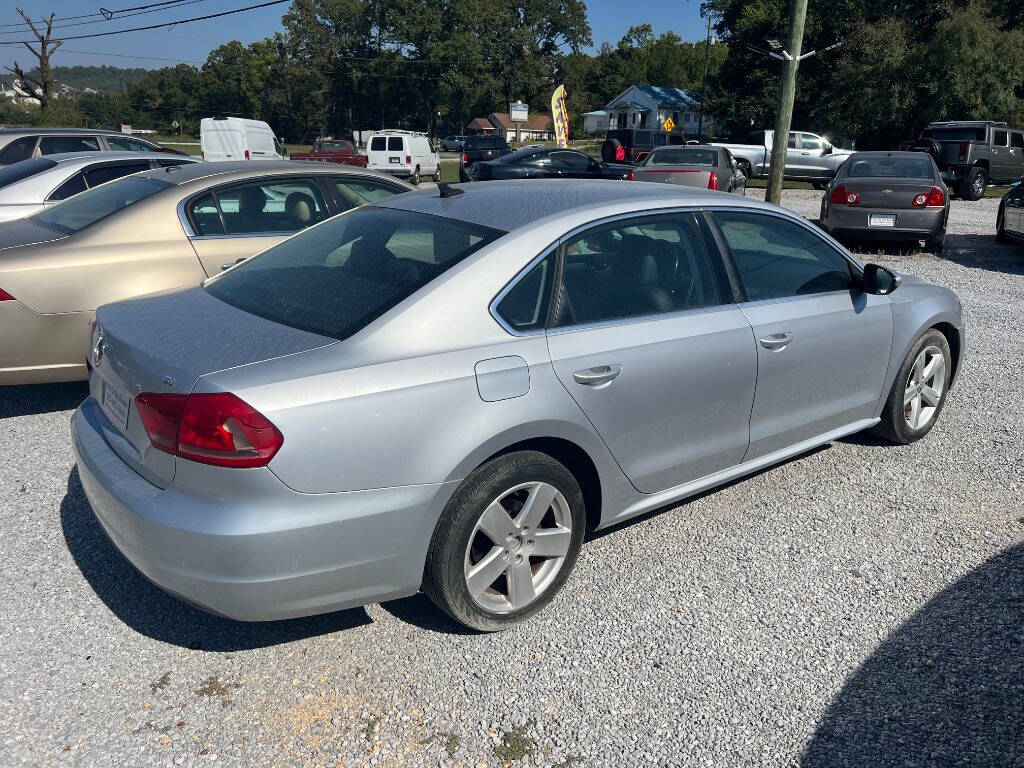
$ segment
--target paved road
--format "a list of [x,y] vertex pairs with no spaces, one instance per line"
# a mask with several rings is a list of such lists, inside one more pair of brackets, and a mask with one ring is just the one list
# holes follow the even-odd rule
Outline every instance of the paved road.
[[[68,445],[68,414],[84,394],[81,386],[18,389],[0,393],[0,765],[153,765],[778,766],[1020,766],[1024,761],[1024,502],[1020,480],[1024,453],[1024,395],[1020,386],[1024,293],[1024,250],[993,245],[995,200],[955,204],[946,259],[912,254],[885,262],[957,289],[965,306],[969,348],[966,368],[940,423],[925,442],[900,449],[853,437],[670,510],[592,537],[563,593],[545,614],[521,629],[488,636],[461,633],[420,597],[304,620],[258,625],[233,623],[198,612],[153,588],[114,551],[89,513]],[[787,194],[787,204],[810,215],[817,213],[817,193]]]

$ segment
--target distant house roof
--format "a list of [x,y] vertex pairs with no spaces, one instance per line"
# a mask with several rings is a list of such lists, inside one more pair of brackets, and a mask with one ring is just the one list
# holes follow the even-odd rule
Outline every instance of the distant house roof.
[[[535,114],[528,115],[528,120],[521,124],[523,130],[542,132],[551,131],[551,118],[545,114]],[[508,113],[492,113],[488,118],[495,128],[500,128],[507,131],[515,130],[516,123],[512,122]]]
[[618,100],[609,105],[609,109],[627,109],[644,110],[647,108],[635,101],[624,101]]
[[479,117],[472,119],[468,125],[468,130],[475,131],[481,131],[486,132],[495,130],[495,126],[485,117]]
[[636,84],[631,86],[618,95],[609,105],[608,109],[635,109],[644,110],[643,106],[625,98],[633,88],[638,90],[655,102],[659,108],[686,109],[698,109],[700,105],[699,96],[689,91],[679,88],[656,86],[645,84]]
[[608,114],[607,110],[602,109],[598,110],[595,110],[583,113],[581,113],[581,116],[605,116]]

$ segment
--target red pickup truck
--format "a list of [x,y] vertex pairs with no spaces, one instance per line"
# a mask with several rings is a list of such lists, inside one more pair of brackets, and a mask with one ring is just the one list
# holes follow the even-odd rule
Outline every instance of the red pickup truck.
[[311,151],[307,153],[291,153],[289,159],[296,160],[326,162],[346,164],[361,167],[366,167],[368,159],[365,155],[359,154],[353,144],[347,140],[325,139],[320,139],[315,141]]

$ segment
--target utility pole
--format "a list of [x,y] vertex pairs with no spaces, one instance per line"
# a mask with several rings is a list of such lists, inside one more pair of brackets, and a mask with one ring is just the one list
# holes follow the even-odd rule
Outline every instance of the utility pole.
[[697,136],[699,140],[702,135],[703,115],[706,98],[706,84],[709,65],[709,56],[711,40],[711,16],[709,12],[708,18],[706,44],[705,45],[705,57],[701,91],[701,98],[699,114]]
[[[54,95],[55,86],[54,79],[50,65],[50,57],[61,45],[63,40],[52,40],[52,30],[55,14],[51,13],[48,19],[44,19],[45,27],[45,32],[41,33],[26,12],[19,8],[17,12],[22,16],[39,43],[39,51],[26,42],[22,42],[25,46],[38,60],[39,76],[38,80],[27,74],[15,60],[13,67],[7,67],[8,71],[16,74],[23,84],[28,84],[27,92],[40,102],[41,111],[45,111]],[[42,92],[37,94],[31,86],[35,85]]]
[[776,204],[780,204],[785,167],[786,154],[794,104],[797,72],[800,60],[807,6],[807,0],[791,0],[788,34],[786,48],[783,52],[784,63],[773,140],[769,177],[764,200]]

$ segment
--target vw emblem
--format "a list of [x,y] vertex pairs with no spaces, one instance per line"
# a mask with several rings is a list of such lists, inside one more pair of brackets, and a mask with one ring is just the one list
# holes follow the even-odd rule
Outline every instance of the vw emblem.
[[96,342],[92,351],[93,366],[97,367],[101,364],[104,354],[106,345],[106,341],[101,331],[97,337]]

